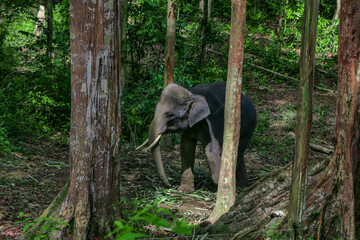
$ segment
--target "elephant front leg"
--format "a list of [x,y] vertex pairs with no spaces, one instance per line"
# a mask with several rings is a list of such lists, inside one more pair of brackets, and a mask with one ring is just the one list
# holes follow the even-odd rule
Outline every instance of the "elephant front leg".
[[189,137],[183,136],[181,140],[181,166],[182,164],[181,171],[181,184],[178,188],[178,191],[186,193],[189,193],[194,191],[194,173],[193,175],[194,169],[194,164],[195,152],[197,140]]

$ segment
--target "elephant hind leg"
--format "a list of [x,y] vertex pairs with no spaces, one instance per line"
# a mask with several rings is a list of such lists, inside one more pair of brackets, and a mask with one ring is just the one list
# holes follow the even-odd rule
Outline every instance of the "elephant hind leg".
[[221,151],[218,143],[215,143],[211,142],[205,146],[205,152],[209,166],[211,172],[211,176],[214,183],[217,184],[218,184],[220,169],[221,155]]
[[237,166],[236,173],[236,186],[239,187],[246,187],[248,184],[248,178],[245,163],[244,155],[244,151],[240,152],[238,152]]
[[237,166],[236,171],[236,183],[237,187],[244,187],[248,186],[248,178],[246,168],[244,155],[245,151],[248,146],[249,143],[252,136],[252,133],[250,136],[244,139],[240,140],[239,146],[238,149]]

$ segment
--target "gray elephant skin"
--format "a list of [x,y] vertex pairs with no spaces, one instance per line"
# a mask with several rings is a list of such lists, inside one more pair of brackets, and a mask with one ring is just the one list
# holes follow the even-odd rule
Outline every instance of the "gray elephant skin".
[[[201,84],[194,87],[186,89],[176,84],[171,84],[165,87],[156,106],[155,114],[149,129],[148,139],[151,144],[151,149],[159,175],[165,186],[170,187],[169,183],[164,170],[161,158],[159,142],[162,135],[168,133],[181,133],[181,142],[180,146],[181,162],[181,183],[177,190],[187,193],[194,191],[194,166],[195,152],[197,141],[200,141],[205,150],[205,153],[210,170],[213,182],[217,184],[219,176],[223,140],[224,122],[224,111],[226,84],[225,82],[217,82],[210,84]],[[240,137],[236,170],[236,182],[238,187],[243,187],[247,185],[247,176],[244,158],[244,153],[253,135],[257,122],[256,111],[252,102],[246,94],[242,91],[241,102],[241,124]]]

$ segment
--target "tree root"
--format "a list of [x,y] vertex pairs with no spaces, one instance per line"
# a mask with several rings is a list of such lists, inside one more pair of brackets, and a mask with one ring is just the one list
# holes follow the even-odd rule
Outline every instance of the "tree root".
[[[61,204],[62,204],[67,195],[70,184],[70,180],[67,180],[67,181],[62,189],[55,198],[45,210],[41,215],[40,218],[51,218],[52,216],[53,220],[51,221],[60,221],[59,217],[59,213],[61,208]],[[46,223],[47,225],[47,221],[43,220],[44,221],[39,221],[34,228],[34,230],[40,230]]]
[[[234,206],[215,223],[212,225],[205,223],[200,231],[201,233],[218,234],[224,233],[228,234],[225,239],[260,239],[275,234],[283,235],[287,233],[287,227],[286,223],[290,190],[292,165],[289,164],[263,177],[251,186],[241,192],[237,197]],[[326,167],[326,161],[318,159],[309,160],[309,170],[308,193],[312,190],[321,177]]]

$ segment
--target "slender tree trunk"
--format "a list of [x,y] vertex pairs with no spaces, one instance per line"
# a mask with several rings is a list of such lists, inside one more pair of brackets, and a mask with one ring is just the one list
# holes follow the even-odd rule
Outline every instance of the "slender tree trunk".
[[208,3],[207,4],[208,9],[207,12],[207,21],[209,22],[211,19],[211,12],[212,0],[207,0]]
[[303,219],[303,214],[306,206],[305,205],[307,178],[308,156],[311,131],[312,115],[313,89],[314,83],[315,63],[316,41],[317,36],[318,10],[319,6],[318,1],[306,0],[305,2],[303,22],[300,64],[300,90],[297,114],[297,118],[294,159],[292,173],[292,179],[290,199],[289,208],[288,223],[290,231],[290,235],[291,239],[302,239]]
[[53,9],[54,7],[53,0],[47,0],[47,12],[46,16],[47,28],[47,45],[46,52],[50,63],[53,56],[53,49],[52,45],[53,39]]
[[221,164],[219,177],[216,206],[213,212],[209,219],[210,222],[214,222],[222,215],[227,212],[234,203],[236,190],[235,177],[236,163],[238,151],[238,145],[240,137],[241,115],[241,94],[242,74],[243,66],[244,46],[246,19],[246,0],[233,0],[232,5],[230,43],[228,64],[227,87],[226,91],[225,114],[224,139],[223,143]]
[[176,18],[176,3],[173,1],[168,1],[167,18],[167,24],[166,45],[165,67],[164,80],[164,87],[174,82],[174,74],[175,52],[175,48]]
[[289,0],[286,0],[285,11],[284,21],[283,28],[284,33],[286,30],[287,24],[287,20],[289,5]]
[[201,19],[202,17],[201,24],[202,28],[201,35],[201,44],[199,58],[198,62],[198,66],[202,66],[204,65],[206,46],[207,42],[208,24],[208,17],[209,19],[208,12],[208,0],[203,0],[202,2],[201,0],[200,6],[202,13]]
[[127,77],[128,69],[127,71],[128,66],[127,65],[128,45],[127,36],[128,14],[128,0],[121,0],[120,4],[121,8],[121,36],[122,56],[121,63],[122,69],[121,73],[122,77],[121,78],[122,83],[122,87],[123,91],[126,87],[127,81]]
[[[176,23],[176,2],[174,1],[168,1],[167,16],[167,22],[166,45],[166,51],[165,62],[164,71],[165,69],[164,76],[164,87],[165,87],[169,84],[174,83],[174,75],[175,53],[175,45]],[[161,140],[161,145],[163,148],[167,148],[170,146],[171,142],[171,136],[169,133],[168,135],[164,135]]]
[[40,5],[39,10],[37,14],[37,17],[42,26],[38,26],[40,25],[37,23],[34,30],[34,34],[35,36],[39,36],[43,31],[41,30],[44,28],[45,24],[45,7],[42,5]]
[[117,157],[120,143],[121,97],[121,70],[120,49],[121,35],[120,30],[119,1],[96,2],[92,1],[81,1],[71,0],[71,57],[72,65],[71,69],[72,77],[70,147],[71,172],[70,183],[54,201],[43,215],[47,217],[50,213],[62,222],[71,224],[60,231],[53,232],[52,239],[93,239],[108,234],[116,214],[113,209],[113,204],[119,203],[120,191],[119,182],[120,165]]
[[341,5],[341,0],[336,0],[336,8],[334,13],[333,20],[335,20],[339,18]]

